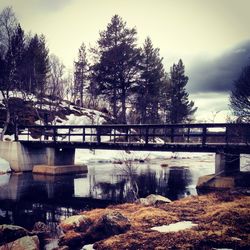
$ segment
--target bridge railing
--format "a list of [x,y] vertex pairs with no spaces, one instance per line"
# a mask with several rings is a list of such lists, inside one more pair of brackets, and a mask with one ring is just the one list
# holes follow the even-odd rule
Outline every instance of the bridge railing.
[[169,144],[173,143],[198,144],[204,145],[213,143],[224,144],[234,144],[241,143],[246,144],[250,143],[250,124],[235,124],[219,123],[205,124],[202,123],[198,124],[179,124],[171,125],[167,124],[151,125],[83,125],[59,125],[55,126],[51,125],[43,126],[18,126],[16,138],[22,141],[32,141],[36,140],[41,141],[50,141],[59,142],[64,141],[71,142],[94,143],[135,143],[148,144],[152,143],[157,144]]

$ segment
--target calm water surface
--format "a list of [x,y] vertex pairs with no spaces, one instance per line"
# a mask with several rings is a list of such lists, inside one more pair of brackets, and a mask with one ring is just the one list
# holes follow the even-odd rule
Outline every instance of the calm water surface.
[[[84,210],[88,210],[94,208],[105,207],[111,204],[127,202],[131,202],[140,197],[145,197],[150,194],[159,194],[167,197],[173,200],[181,198],[191,194],[196,194],[195,186],[200,175],[208,174],[214,172],[214,157],[210,155],[200,157],[164,160],[158,159],[152,160],[148,162],[129,162],[126,164],[113,164],[105,161],[93,162],[88,162],[89,170],[87,174],[55,176],[36,175],[31,173],[0,175],[0,224],[7,223],[11,223],[22,226],[31,230],[35,222],[40,221],[45,222],[51,229],[52,234],[57,234],[57,225],[60,220]],[[163,162],[168,165],[164,167],[161,166]]]

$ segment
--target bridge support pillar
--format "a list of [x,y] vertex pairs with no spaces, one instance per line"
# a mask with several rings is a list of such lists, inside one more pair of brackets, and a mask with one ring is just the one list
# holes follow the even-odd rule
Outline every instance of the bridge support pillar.
[[74,163],[75,153],[75,149],[73,148],[66,149],[52,148],[47,148],[48,165],[50,166],[65,165],[73,165]]
[[220,153],[216,153],[215,160],[215,175],[221,175],[228,176],[233,175],[236,173],[240,172],[240,155],[239,153],[227,152],[224,152]]

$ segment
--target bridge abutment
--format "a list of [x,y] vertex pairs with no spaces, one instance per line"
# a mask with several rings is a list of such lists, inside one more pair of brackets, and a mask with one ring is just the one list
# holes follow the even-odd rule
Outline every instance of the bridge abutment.
[[51,175],[74,173],[78,173],[87,172],[87,165],[74,165],[75,153],[75,148],[67,148],[61,149],[57,148],[47,147],[43,145],[38,145],[34,146],[30,145],[24,145],[19,142],[0,142],[0,157],[8,161],[12,170],[15,172],[33,171],[33,172],[41,174],[53,174]]
[[47,148],[47,156],[48,158],[47,163],[49,166],[64,165],[72,165],[74,164],[75,154],[75,149],[73,148],[66,148],[62,149],[58,148]]
[[216,153],[215,158],[215,175],[219,175],[230,176],[240,172],[240,154],[238,153],[229,152],[225,151],[226,152],[222,152]]

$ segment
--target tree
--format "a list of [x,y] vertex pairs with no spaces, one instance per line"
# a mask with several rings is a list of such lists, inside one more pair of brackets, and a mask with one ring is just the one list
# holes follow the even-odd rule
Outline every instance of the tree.
[[188,94],[186,91],[185,87],[188,81],[188,77],[185,74],[185,69],[181,58],[178,63],[173,65],[170,71],[170,80],[166,87],[165,92],[164,90],[165,96],[165,102],[166,122],[172,124],[187,122],[191,120],[193,115],[197,109],[194,105],[194,102],[188,100]]
[[249,122],[250,120],[250,65],[249,65],[244,68],[243,69],[238,79],[234,82],[234,86],[230,96],[230,105],[233,111],[233,114],[239,118],[242,122]]
[[65,67],[58,57],[56,55],[52,54],[49,58],[50,64],[50,75],[48,81],[47,90],[47,94],[53,98],[51,99],[62,99],[64,94],[64,85],[63,87],[64,81],[63,76]]
[[159,112],[161,96],[162,89],[163,85],[166,80],[166,74],[162,62],[163,58],[160,57],[158,48],[153,48],[152,42],[150,38],[147,38],[144,44],[142,53],[141,68],[141,74],[140,79],[137,83],[135,88],[136,94],[136,109],[139,114],[139,122],[143,124],[148,123],[158,123],[160,118],[159,116]]
[[[126,27],[126,23],[117,15],[112,17],[111,21],[108,25],[106,30],[100,32],[100,38],[98,41],[98,48],[96,52],[98,56],[98,60],[92,68],[92,79],[97,85],[98,93],[104,95],[112,105],[112,112],[115,119],[120,122],[126,123],[126,103],[128,95],[133,85],[138,80],[139,76],[140,49],[136,48],[136,35],[137,33],[135,28],[130,29]],[[119,104],[121,102],[121,109],[120,120],[118,114]]]
[[48,74],[50,70],[49,56],[49,52],[46,46],[46,43],[45,38],[43,35],[39,36],[36,33],[36,35],[30,39],[26,52],[25,57],[26,64],[25,62],[26,68],[25,79],[26,85],[25,90],[30,93],[40,96],[44,95],[46,88],[46,83],[48,78]]
[[4,135],[6,132],[8,127],[11,120],[11,109],[9,104],[10,96],[10,91],[14,89],[14,85],[15,63],[12,50],[13,48],[11,45],[12,39],[17,27],[17,20],[13,11],[11,7],[6,7],[0,14],[0,90],[3,100],[3,104],[6,112],[4,125],[0,135],[0,140],[3,140]]
[[89,78],[88,73],[88,64],[86,52],[86,47],[84,43],[83,42],[79,49],[78,54],[78,60],[74,62],[74,97],[75,101],[77,97],[79,98],[80,102],[80,106],[83,107],[83,100],[84,88],[87,84],[88,78]]

